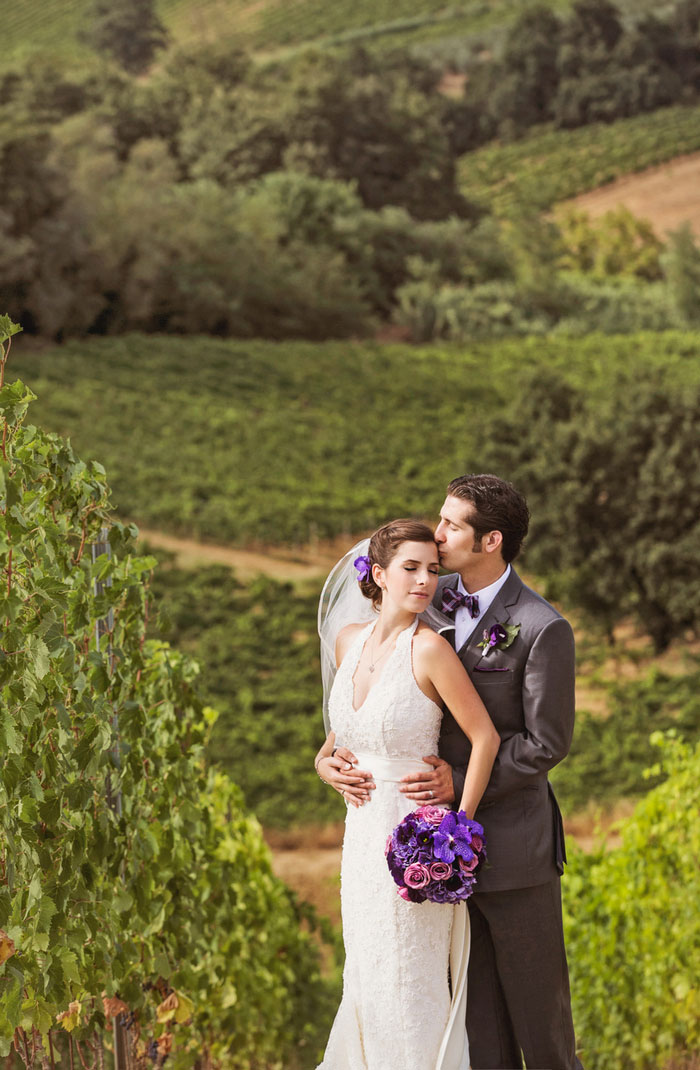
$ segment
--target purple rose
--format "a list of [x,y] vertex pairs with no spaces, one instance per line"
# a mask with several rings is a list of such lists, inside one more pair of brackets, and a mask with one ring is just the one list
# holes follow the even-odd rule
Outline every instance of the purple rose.
[[473,834],[471,843],[474,850],[479,853],[483,850],[483,840],[481,835],[477,834]]
[[420,863],[413,863],[405,870],[404,877],[405,884],[410,888],[415,889],[419,889],[424,887],[430,882],[430,874],[428,868],[424,865]]
[[452,874],[452,867],[447,863],[440,861],[435,861],[429,866],[429,871],[431,879],[439,881],[447,879]]
[[477,866],[480,860],[473,853],[470,859],[459,858],[458,862],[460,870],[466,874],[470,874]]

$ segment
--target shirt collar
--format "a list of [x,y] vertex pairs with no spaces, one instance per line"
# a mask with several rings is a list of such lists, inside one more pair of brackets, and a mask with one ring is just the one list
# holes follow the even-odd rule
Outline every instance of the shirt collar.
[[[491,603],[507,580],[511,572],[511,566],[509,562],[503,574],[495,581],[491,584],[477,591],[471,593],[478,596],[482,615],[485,608]],[[468,593],[462,581],[461,575],[459,575],[457,587],[460,592],[465,595]]]

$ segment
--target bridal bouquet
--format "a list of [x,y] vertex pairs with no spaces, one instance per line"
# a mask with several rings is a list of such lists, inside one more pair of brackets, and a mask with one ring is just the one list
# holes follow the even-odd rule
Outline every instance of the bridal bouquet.
[[425,805],[407,815],[396,827],[388,838],[385,851],[388,866],[402,898],[416,903],[428,900],[441,903],[463,901],[472,894],[476,880],[476,875],[485,857],[484,830],[478,822],[468,819],[462,810],[458,812],[434,805]]

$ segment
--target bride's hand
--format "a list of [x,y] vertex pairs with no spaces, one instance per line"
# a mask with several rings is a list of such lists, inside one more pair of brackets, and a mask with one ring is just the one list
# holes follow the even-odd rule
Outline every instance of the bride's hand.
[[369,800],[371,791],[376,787],[369,771],[356,769],[357,760],[351,751],[343,747],[337,748],[334,754],[328,754],[325,744],[315,762],[318,775],[343,796],[347,804],[358,807]]

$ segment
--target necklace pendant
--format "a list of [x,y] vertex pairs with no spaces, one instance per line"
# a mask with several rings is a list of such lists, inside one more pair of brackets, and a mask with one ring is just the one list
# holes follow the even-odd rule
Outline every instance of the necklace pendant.
[[370,673],[372,673],[376,670],[375,669],[374,665],[369,665],[368,668]]

